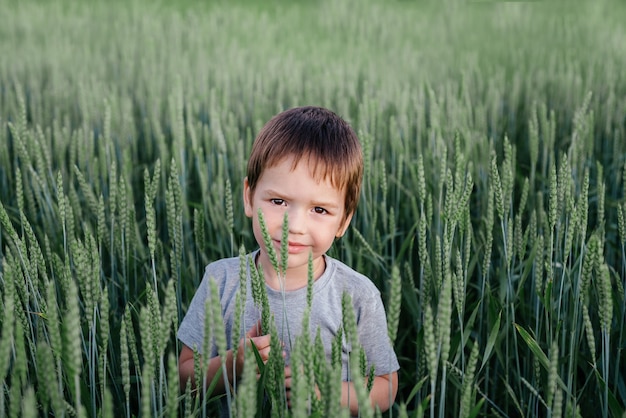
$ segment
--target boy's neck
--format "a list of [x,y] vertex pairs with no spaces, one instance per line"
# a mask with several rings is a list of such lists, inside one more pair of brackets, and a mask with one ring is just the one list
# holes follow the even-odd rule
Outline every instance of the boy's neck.
[[[306,287],[308,283],[308,266],[296,269],[288,269],[284,277],[279,277],[272,267],[268,269],[263,265],[263,271],[266,284],[271,288],[278,291],[282,290],[289,291],[294,291]],[[316,267],[314,264],[314,269],[313,276],[315,282],[322,276],[326,269],[326,260],[325,256],[320,257],[321,261]],[[259,268],[260,260],[260,252],[255,261],[257,268]]]

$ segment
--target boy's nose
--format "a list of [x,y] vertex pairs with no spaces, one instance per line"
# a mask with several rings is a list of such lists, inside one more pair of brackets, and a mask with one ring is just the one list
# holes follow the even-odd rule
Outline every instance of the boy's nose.
[[289,211],[288,217],[289,231],[292,233],[304,233],[306,230],[306,214],[303,210],[296,209]]

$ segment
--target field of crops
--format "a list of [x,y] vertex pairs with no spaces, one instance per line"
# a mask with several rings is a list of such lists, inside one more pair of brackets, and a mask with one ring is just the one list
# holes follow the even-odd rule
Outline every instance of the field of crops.
[[[364,146],[365,175],[360,204],[348,232],[329,252],[370,277],[383,294],[392,340],[401,365],[397,400],[387,415],[415,417],[534,416],[626,417],[626,106],[626,6],[617,2],[588,2],[566,6],[560,2],[447,2],[444,8],[427,1],[198,1],[56,2],[4,0],[0,10],[0,416],[202,416],[216,413],[216,396],[196,397],[179,390],[177,363],[180,344],[174,337],[208,262],[257,248],[241,198],[246,159],[257,131],[271,116],[289,107],[308,104],[327,106],[349,120]],[[270,408],[259,404],[269,389],[243,382],[240,391],[252,396],[233,395],[231,412],[239,416],[266,415]],[[335,415],[338,399],[325,399],[291,410],[273,405],[271,416]],[[316,365],[312,380],[329,381],[324,365]],[[363,406],[363,417],[374,411]]]

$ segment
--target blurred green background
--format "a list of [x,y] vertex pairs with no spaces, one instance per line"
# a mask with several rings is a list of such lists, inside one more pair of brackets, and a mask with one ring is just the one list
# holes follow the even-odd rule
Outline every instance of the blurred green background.
[[[247,154],[256,133],[271,116],[291,106],[314,104],[334,109],[354,126],[365,147],[366,177],[361,203],[350,231],[330,252],[372,278],[389,304],[391,270],[397,265],[402,274],[402,302],[395,348],[401,360],[400,391],[393,412],[418,415],[551,416],[566,414],[621,416],[626,402],[624,375],[625,272],[624,165],[626,158],[626,7],[624,2],[289,1],[29,1],[3,0],[0,6],[0,200],[6,213],[0,231],[2,314],[2,411],[19,412],[31,406],[50,412],[50,396],[40,394],[47,381],[39,373],[37,347],[46,342],[55,354],[71,350],[69,341],[55,348],[46,318],[58,311],[61,323],[74,308],[81,313],[79,392],[87,415],[111,412],[164,414],[167,402],[142,405],[143,331],[139,318],[153,291],[163,309],[171,281],[177,299],[173,326],[157,330],[167,342],[157,350],[162,359],[175,356],[179,347],[173,334],[199,282],[205,263],[256,247],[239,199]],[[433,372],[424,332],[424,308],[430,303],[437,318],[443,280],[456,280],[448,359],[441,358],[441,330],[437,331],[439,369]],[[65,402],[80,412],[67,355],[58,354],[54,379]],[[120,334],[123,321],[137,337],[139,355],[128,365],[122,361]],[[476,375],[465,380],[473,344],[480,346]],[[50,285],[58,295],[58,309],[48,311]],[[69,281],[78,285],[77,307],[69,296]],[[18,332],[24,333],[26,354],[18,354]],[[6,313],[15,297],[17,320]],[[86,253],[93,271],[80,270]],[[125,373],[132,375],[132,390],[123,385]],[[92,304],[98,307],[96,316],[84,312]],[[472,414],[461,405],[468,395]],[[498,191],[506,211],[498,211]]]

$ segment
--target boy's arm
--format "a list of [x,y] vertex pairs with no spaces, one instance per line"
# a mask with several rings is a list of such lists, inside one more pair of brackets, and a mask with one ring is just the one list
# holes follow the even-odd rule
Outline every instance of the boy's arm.
[[[196,387],[203,383],[195,381],[194,374],[194,354],[192,349],[184,344],[179,357],[179,378],[180,388],[184,391],[189,380],[194,392],[201,389]],[[211,383],[221,367],[221,358],[217,356],[210,359],[205,377],[208,387]],[[229,382],[233,382],[233,373],[232,350],[228,350],[225,364]],[[225,393],[224,377],[220,376],[215,386],[214,393],[219,394]],[[238,364],[237,368],[238,372],[240,368]]]
[[[395,400],[397,392],[398,382],[397,372],[391,373],[374,377],[374,381],[369,395],[372,408],[378,407],[382,412],[387,411],[392,405]],[[357,397],[353,382],[348,382],[344,381],[342,385],[342,406],[349,407],[351,416],[357,416],[359,409]]]
[[[258,336],[259,325],[255,325],[246,333],[246,338],[241,338],[236,360],[235,373],[233,373],[233,350],[229,349],[226,353],[226,359],[225,364],[228,381],[231,385],[235,378],[239,377],[243,371],[244,359],[244,346],[250,347],[250,344],[254,344],[264,362],[269,358],[270,344],[270,334]],[[197,390],[196,385],[196,379],[194,379],[194,351],[186,345],[184,343],[178,361],[179,375],[179,382],[181,390],[185,390],[188,380],[190,380],[192,385],[192,390]],[[216,376],[222,365],[220,356],[216,356],[210,359],[207,371],[205,377],[208,387]],[[216,383],[214,393],[219,394],[225,393],[225,386],[224,377],[220,376]]]

